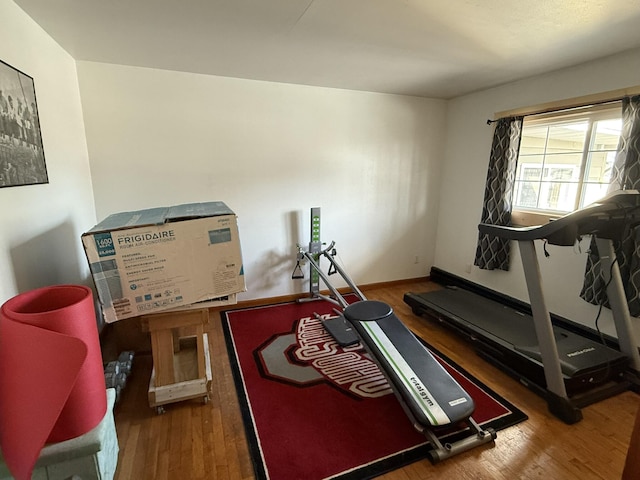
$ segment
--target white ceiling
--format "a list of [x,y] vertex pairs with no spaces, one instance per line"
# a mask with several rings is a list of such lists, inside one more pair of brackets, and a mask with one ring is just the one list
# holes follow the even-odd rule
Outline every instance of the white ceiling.
[[584,62],[640,46],[640,0],[14,0],[17,4],[77,60],[101,62],[270,81],[440,98],[449,98],[529,76]]

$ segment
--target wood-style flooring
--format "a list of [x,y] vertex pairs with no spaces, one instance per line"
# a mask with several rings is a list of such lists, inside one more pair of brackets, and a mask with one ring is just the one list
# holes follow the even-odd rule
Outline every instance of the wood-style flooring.
[[[433,320],[414,316],[403,300],[404,292],[422,292],[436,287],[428,281],[416,281],[362,289],[368,298],[387,302],[411,329],[483,382],[524,411],[530,417],[527,421],[499,432],[495,447],[480,447],[436,465],[425,459],[379,477],[386,480],[433,479],[445,480],[482,479],[523,479],[611,480],[621,478],[634,421],[640,404],[640,396],[631,392],[626,392],[583,409],[584,420],[574,425],[567,425],[549,414],[544,400],[476,355],[470,345]],[[150,354],[137,354],[129,381],[115,410],[116,425],[120,448],[116,480],[171,479],[226,479],[237,480],[254,478],[252,467],[222,331],[219,311],[212,310],[208,329],[213,375],[211,402],[207,404],[193,400],[168,405],[164,414],[159,415],[148,405],[147,393],[152,363]]]

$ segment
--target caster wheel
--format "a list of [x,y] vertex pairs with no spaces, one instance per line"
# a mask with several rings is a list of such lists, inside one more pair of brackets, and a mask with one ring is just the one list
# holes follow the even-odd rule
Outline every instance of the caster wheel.
[[160,415],[165,413],[165,410],[163,406],[160,406],[156,407],[156,412],[159,416]]

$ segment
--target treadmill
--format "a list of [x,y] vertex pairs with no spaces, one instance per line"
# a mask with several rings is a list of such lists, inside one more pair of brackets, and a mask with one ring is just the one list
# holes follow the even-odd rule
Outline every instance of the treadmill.
[[[518,241],[531,305],[531,314],[454,285],[436,291],[424,293],[406,293],[404,300],[416,315],[427,314],[444,322],[474,342],[481,356],[500,367],[537,393],[545,397],[551,412],[570,425],[582,419],[580,408],[618,393],[639,382],[640,364],[637,339],[632,326],[617,262],[611,260],[615,257],[612,240],[621,239],[627,228],[640,224],[640,193],[631,190],[615,193],[596,203],[539,227],[507,227],[484,224],[479,225],[479,232]],[[620,351],[579,335],[572,331],[553,324],[543,296],[541,279],[534,241],[542,238],[552,245],[573,246],[578,237],[588,234],[594,235],[601,256],[602,270],[608,285],[607,292],[618,336]]]
[[[532,315],[456,285],[448,285],[442,289],[424,293],[406,293],[404,299],[416,315],[427,315],[447,324],[474,343],[479,355],[505,371],[538,394],[544,395],[546,384],[540,349],[538,344]],[[619,380],[629,365],[628,357],[619,351],[559,326],[552,325],[563,377],[568,396],[573,397],[587,390]]]

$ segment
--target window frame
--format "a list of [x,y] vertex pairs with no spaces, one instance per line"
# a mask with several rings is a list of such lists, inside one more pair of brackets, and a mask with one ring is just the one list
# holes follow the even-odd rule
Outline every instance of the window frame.
[[[584,188],[590,150],[593,139],[593,126],[596,121],[622,117],[621,106],[622,102],[618,100],[595,105],[590,105],[564,110],[547,112],[539,114],[525,115],[522,128],[524,133],[525,124],[527,126],[562,124],[575,120],[588,119],[588,129],[585,136],[580,167],[580,176],[577,186],[578,192],[575,199],[573,212],[578,209],[581,201],[585,194]],[[543,224],[571,213],[567,212],[515,206],[516,186],[517,180],[515,177],[511,200],[512,204],[511,223],[515,226],[534,226]],[[520,163],[520,146],[517,157]]]

